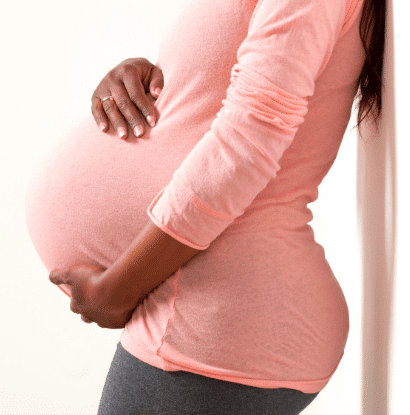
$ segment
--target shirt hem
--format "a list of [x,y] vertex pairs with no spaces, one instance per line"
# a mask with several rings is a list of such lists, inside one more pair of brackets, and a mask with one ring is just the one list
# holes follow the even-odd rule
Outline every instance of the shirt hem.
[[320,392],[327,384],[337,369],[345,351],[343,351],[339,360],[331,374],[325,378],[316,380],[302,381],[296,381],[257,379],[224,375],[212,372],[208,372],[201,369],[185,366],[178,362],[170,360],[165,356],[160,356],[148,349],[142,344],[134,340],[126,328],[122,334],[120,340],[121,344],[130,354],[147,364],[166,371],[184,371],[215,379],[261,388],[269,389],[284,388],[294,389],[308,394]]

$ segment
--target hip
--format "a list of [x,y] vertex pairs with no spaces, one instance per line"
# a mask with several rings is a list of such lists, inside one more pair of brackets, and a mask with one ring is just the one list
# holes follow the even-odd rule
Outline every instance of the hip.
[[319,393],[304,393],[298,390],[285,388],[268,389],[253,387],[211,378],[185,371],[167,372],[147,364],[130,354],[119,342],[107,376],[99,407],[98,415],[129,414],[179,414],[183,413],[202,414],[224,414],[275,413],[298,414],[304,409],[316,398]]

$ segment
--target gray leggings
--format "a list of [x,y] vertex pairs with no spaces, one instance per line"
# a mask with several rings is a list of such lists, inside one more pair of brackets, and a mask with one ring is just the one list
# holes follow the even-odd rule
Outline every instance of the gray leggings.
[[184,371],[167,372],[149,365],[130,354],[119,342],[107,376],[100,403],[98,415],[178,415],[184,414],[197,415],[261,415],[265,414],[274,415],[297,415],[304,409],[316,398],[319,393],[307,394],[297,390],[284,388],[272,389],[259,388],[215,379]]

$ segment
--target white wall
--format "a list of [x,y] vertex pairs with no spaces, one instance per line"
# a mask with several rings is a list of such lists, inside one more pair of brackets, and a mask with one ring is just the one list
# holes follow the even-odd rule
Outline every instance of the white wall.
[[[38,1],[15,1],[0,5],[2,50],[0,112],[3,131],[0,156],[0,270],[0,415],[95,415],[107,373],[122,330],[104,330],[94,324],[88,325],[69,309],[69,298],[48,281],[48,273],[38,257],[25,227],[24,200],[28,179],[46,152],[62,134],[90,110],[92,93],[102,78],[113,67],[126,58],[143,56],[155,64],[162,33],[184,0],[165,1],[119,0],[115,1],[75,0],[64,2]],[[400,414],[405,402],[406,369],[410,369],[408,354],[409,344],[405,317],[410,315],[407,298],[409,269],[404,263],[407,252],[404,237],[409,229],[407,187],[405,178],[409,176],[407,118],[409,85],[408,68],[407,53],[393,55],[393,30],[388,33],[391,46],[386,98],[388,106],[381,136],[371,144],[362,144],[354,128],[357,113],[352,108],[352,118],[335,164],[319,188],[319,200],[309,206],[315,217],[312,223],[317,241],[324,246],[327,258],[344,292],[350,311],[350,331],[344,357],[332,379],[316,400],[304,411],[304,415]],[[391,205],[393,188],[395,209],[386,210],[396,218],[396,268],[389,273],[391,247],[385,256],[377,247],[383,245],[381,230],[386,229],[387,240],[394,235],[392,221],[382,221],[377,207],[389,203],[379,199],[386,193]],[[391,20],[394,12],[396,48],[405,42],[397,33],[406,33],[405,20],[399,21],[405,6],[395,4],[389,11]],[[386,178],[377,174],[384,160],[393,160],[393,173],[386,167]],[[394,188],[381,185],[393,181]],[[385,293],[392,289],[393,301]],[[387,389],[391,407],[387,410]],[[390,343],[386,335],[392,329]],[[383,261],[388,265],[381,269]]]

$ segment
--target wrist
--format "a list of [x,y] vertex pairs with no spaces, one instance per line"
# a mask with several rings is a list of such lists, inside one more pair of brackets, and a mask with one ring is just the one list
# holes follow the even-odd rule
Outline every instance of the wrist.
[[200,251],[185,245],[176,240],[156,226],[152,221],[148,220],[146,225],[136,237],[130,246],[101,276],[100,284],[104,295],[111,295],[118,306],[124,309],[128,307],[136,307],[141,300]]
[[106,299],[106,306],[107,306],[120,312],[127,312],[136,308],[140,299],[139,291],[135,279],[131,280],[124,274],[117,274],[115,275],[107,269],[106,271],[99,276],[98,285],[98,290],[100,297]]

